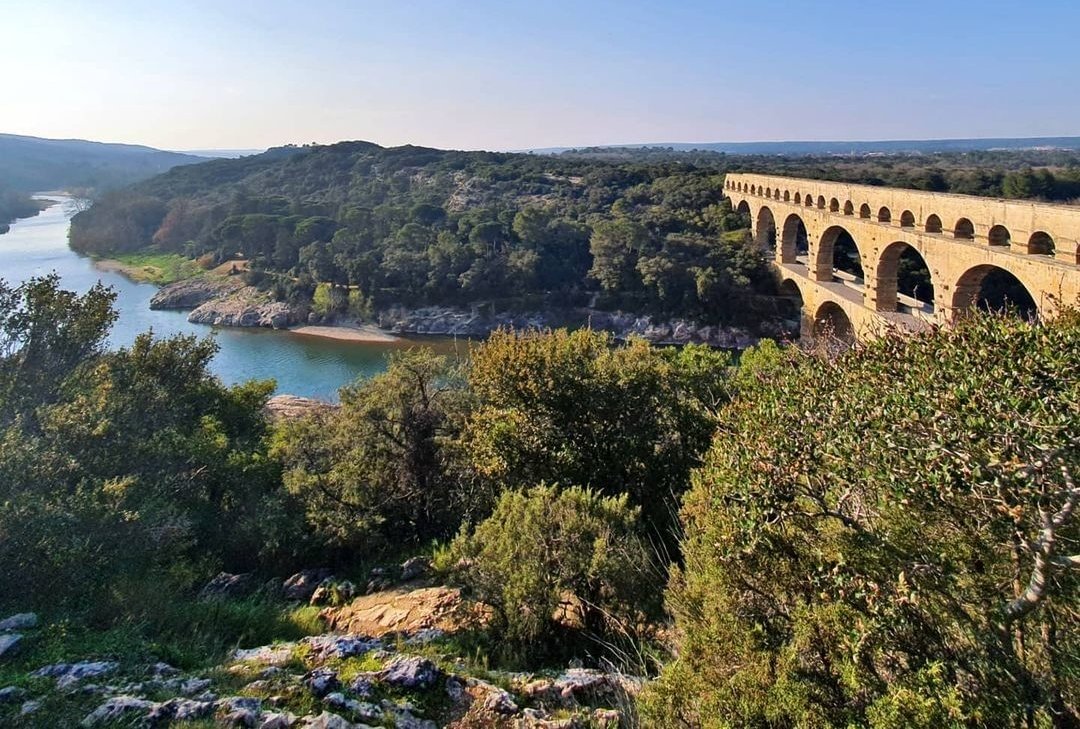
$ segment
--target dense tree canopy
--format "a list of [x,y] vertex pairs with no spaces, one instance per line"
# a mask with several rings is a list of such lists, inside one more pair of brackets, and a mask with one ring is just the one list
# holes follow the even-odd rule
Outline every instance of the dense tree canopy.
[[588,490],[539,486],[533,489],[503,492],[490,517],[471,530],[464,530],[443,555],[443,561],[456,566],[456,578],[470,590],[470,595],[489,608],[483,624],[508,654],[529,655],[530,660],[583,640],[612,640],[632,636],[659,604],[657,596],[662,583],[647,542],[641,536],[638,510],[629,505],[627,497],[602,497]]

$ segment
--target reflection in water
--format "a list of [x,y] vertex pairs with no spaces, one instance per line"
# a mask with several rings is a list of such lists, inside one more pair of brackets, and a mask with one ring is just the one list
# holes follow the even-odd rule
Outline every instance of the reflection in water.
[[56,272],[65,288],[84,292],[99,280],[116,291],[119,316],[110,336],[110,347],[128,346],[138,333],[151,330],[159,337],[177,334],[213,335],[220,349],[212,364],[213,372],[229,384],[252,379],[275,379],[278,392],[335,400],[337,389],[359,377],[371,376],[385,369],[386,354],[393,350],[423,344],[447,352],[465,352],[467,341],[444,338],[421,338],[396,342],[362,343],[337,341],[261,329],[216,328],[187,322],[186,312],[150,310],[148,304],[157,287],[133,282],[117,273],[97,269],[91,260],[74,253],[67,245],[68,222],[73,211],[66,197],[51,194],[38,197],[58,201],[36,217],[14,222],[9,233],[0,235],[0,277],[14,285],[31,277]]

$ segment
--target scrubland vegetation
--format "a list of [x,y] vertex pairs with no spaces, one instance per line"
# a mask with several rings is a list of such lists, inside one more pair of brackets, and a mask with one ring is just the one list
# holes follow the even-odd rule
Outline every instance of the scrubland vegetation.
[[206,371],[214,344],[190,338],[140,338],[132,347],[107,352],[102,345],[114,316],[110,293],[99,288],[77,297],[47,278],[0,290],[0,608],[40,611],[48,627],[0,668],[0,680],[33,686],[23,673],[44,662],[86,656],[169,661],[187,669],[215,666],[229,650],[320,631],[313,608],[294,609],[267,597],[208,603],[194,596],[218,570],[275,576],[322,563],[356,576],[380,561],[427,553],[440,580],[459,586],[481,620],[456,645],[485,667],[554,667],[572,659],[654,677],[625,721],[648,726],[1066,726],[1077,712],[1077,434],[1080,423],[1080,316],[1071,312],[1044,324],[979,313],[952,330],[892,336],[837,356],[766,343],[743,354],[736,368],[729,355],[698,347],[660,349],[591,332],[499,333],[456,363],[420,349],[396,355],[385,374],[345,389],[341,406],[274,423],[263,414],[270,383],[224,387]]
[[[208,372],[212,341],[144,335],[128,348],[106,351],[113,297],[100,287],[78,296],[47,277],[0,289],[0,614],[36,610],[44,626],[0,660],[0,685],[38,691],[32,671],[49,662],[92,658],[119,661],[121,672],[159,660],[237,688],[233,651],[324,632],[330,615],[281,597],[280,577],[321,566],[345,579],[326,585],[322,605],[345,606],[356,593],[382,591],[386,567],[419,555],[430,563],[426,586],[460,590],[454,632],[411,647],[410,665],[451,696],[462,671],[486,681],[484,705],[505,718],[543,704],[518,679],[572,663],[645,678],[645,687],[593,724],[658,727],[925,726],[1073,726],[1080,722],[1077,486],[1080,422],[1080,314],[1070,311],[1046,323],[978,311],[948,330],[892,335],[844,351],[765,342],[736,356],[704,347],[661,348],[592,331],[499,331],[455,360],[421,348],[394,354],[385,373],[343,388],[340,405],[275,420],[266,413],[272,382],[225,386]],[[346,143],[185,167],[116,193],[74,218],[73,246],[177,277],[241,254],[252,266],[243,275],[283,299],[310,297],[316,309],[367,312],[386,303],[575,302],[722,320],[760,321],[767,314],[773,278],[720,191],[721,172],[748,166],[761,171],[1012,197],[1075,198],[1076,156],[1049,152],[982,153],[868,160],[745,158],[646,149],[629,161],[586,150],[554,157],[447,152]],[[313,682],[386,677],[386,642],[328,658],[310,641],[287,645],[285,667],[303,677],[305,692],[287,693],[270,673],[249,684],[291,710],[316,712],[326,701]],[[0,721],[44,726],[78,722],[93,702],[50,695],[28,719],[0,699]],[[208,601],[199,591],[221,571],[266,585],[247,596]],[[412,693],[383,723],[403,725],[401,710],[451,717],[446,698]]]

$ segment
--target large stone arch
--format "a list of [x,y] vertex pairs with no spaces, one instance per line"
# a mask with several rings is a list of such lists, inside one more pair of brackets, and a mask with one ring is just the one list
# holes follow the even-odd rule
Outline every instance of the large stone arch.
[[786,332],[792,339],[799,338],[805,317],[806,299],[796,278],[788,277],[782,280],[778,288],[779,296],[786,301],[791,308],[792,317],[796,323],[794,331]]
[[755,218],[755,240],[760,249],[775,254],[777,242],[777,228],[774,215],[769,207],[763,205],[759,209]]
[[874,276],[874,309],[883,312],[894,312],[899,310],[899,294],[915,299],[923,303],[923,311],[928,314],[932,313],[936,310],[935,289],[933,274],[922,251],[904,241],[895,241],[884,248],[879,255]]
[[855,250],[861,263],[869,260],[855,238],[847,229],[840,225],[832,225],[823,232],[814,251],[814,259],[811,266],[811,276],[814,280],[827,282],[833,280],[835,246],[838,239],[841,235],[845,235],[853,241]]
[[845,343],[851,343],[855,341],[856,337],[854,326],[850,318],[840,305],[832,301],[825,301],[818,308],[813,317],[813,334],[815,338],[823,337],[836,340]]
[[781,236],[781,263],[795,263],[798,255],[809,254],[809,235],[804,222],[798,214],[792,213],[787,216],[784,223]]
[[[1042,312],[1042,303],[1036,299],[1036,289],[1023,280],[1013,271],[991,264],[978,264],[967,269],[960,274],[952,288],[950,307],[954,318],[977,307],[997,310],[1006,306],[1018,308],[1022,315],[1035,316]],[[995,291],[985,290],[991,287],[987,284],[994,285]],[[1012,290],[1003,292],[1006,285],[1010,286]]]

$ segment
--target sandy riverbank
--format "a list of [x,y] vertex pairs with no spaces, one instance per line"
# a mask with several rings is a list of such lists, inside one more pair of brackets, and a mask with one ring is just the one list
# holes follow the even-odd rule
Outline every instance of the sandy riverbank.
[[343,326],[329,326],[305,325],[289,329],[292,332],[298,334],[346,341],[363,342],[392,342],[399,341],[399,337],[390,334],[373,325]]

